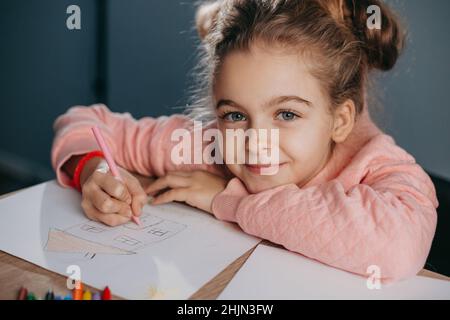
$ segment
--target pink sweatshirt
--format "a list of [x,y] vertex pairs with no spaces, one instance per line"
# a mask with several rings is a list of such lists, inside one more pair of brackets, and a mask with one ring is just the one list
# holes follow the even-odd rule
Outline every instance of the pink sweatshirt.
[[[214,198],[212,206],[214,215],[219,219],[237,223],[246,233],[283,245],[285,248],[339,269],[366,276],[368,267],[374,265],[380,268],[382,282],[390,282],[415,275],[425,264],[434,235],[437,221],[436,210],[438,203],[432,181],[411,155],[396,145],[392,138],[379,130],[365,111],[357,122],[353,131],[345,142],[337,145],[333,156],[325,168],[302,189],[293,183],[255,194],[250,194],[238,178],[231,177],[226,189]],[[72,156],[99,149],[90,129],[94,125],[100,126],[118,164],[127,170],[149,176],[161,176],[171,170],[206,170],[224,176],[229,174],[224,165],[174,165],[171,160],[171,148],[178,142],[171,142],[171,134],[174,129],[187,126],[190,122],[184,115],[173,115],[168,117],[133,119],[129,113],[114,113],[101,104],[88,107],[80,106],[73,107],[54,122],[55,137],[51,155],[58,182],[68,188],[70,179],[60,167]]]

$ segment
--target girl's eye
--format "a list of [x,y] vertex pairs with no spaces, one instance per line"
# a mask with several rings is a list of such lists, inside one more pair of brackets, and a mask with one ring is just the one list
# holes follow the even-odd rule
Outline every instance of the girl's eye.
[[233,122],[244,121],[246,120],[246,118],[242,113],[236,112],[230,112],[222,116],[222,117],[224,120]]
[[282,111],[284,112],[280,112],[277,116],[277,119],[285,121],[291,121],[299,117],[294,113],[289,111]]

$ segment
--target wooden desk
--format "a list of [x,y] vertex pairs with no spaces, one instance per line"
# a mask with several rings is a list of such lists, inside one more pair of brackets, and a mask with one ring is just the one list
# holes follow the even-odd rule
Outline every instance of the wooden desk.
[[[66,287],[66,283],[67,277],[52,272],[21,259],[0,251],[0,299],[16,299],[17,293],[21,286],[24,286],[39,297],[44,297],[48,289],[52,288],[56,295],[65,295],[69,293]],[[254,247],[237,259],[216,276],[208,282],[190,297],[190,299],[216,299],[250,255],[256,247]],[[450,281],[449,277],[423,269],[418,275]],[[18,191],[0,196],[1,199],[11,195]],[[94,292],[98,291],[94,287],[84,286]],[[279,246],[264,240],[262,243],[275,246]],[[117,296],[112,298],[119,299]]]

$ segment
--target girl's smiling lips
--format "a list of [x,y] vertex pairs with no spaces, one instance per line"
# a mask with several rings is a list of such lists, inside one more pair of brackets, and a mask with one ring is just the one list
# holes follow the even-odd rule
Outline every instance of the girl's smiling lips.
[[272,170],[277,170],[282,166],[286,164],[287,163],[282,163],[280,164],[245,164],[246,169],[252,173],[258,174],[259,175],[264,172],[272,172]]

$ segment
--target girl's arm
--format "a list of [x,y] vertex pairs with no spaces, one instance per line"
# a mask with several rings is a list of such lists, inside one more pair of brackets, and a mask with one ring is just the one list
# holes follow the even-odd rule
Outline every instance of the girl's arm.
[[288,249],[335,267],[358,274],[368,276],[368,267],[374,265],[379,267],[381,280],[387,282],[404,278],[417,274],[425,264],[434,235],[437,219],[436,209],[438,205],[433,184],[426,173],[412,160],[404,160],[370,166],[360,184],[344,188],[344,179],[337,178],[321,185],[302,189],[293,184],[280,187],[256,194],[249,194],[240,180],[236,178],[230,181],[226,189],[215,197],[212,208],[213,212],[219,219],[236,222],[246,232],[282,245]]
[[99,148],[91,130],[91,126],[98,125],[101,129],[118,165],[131,172],[144,176],[163,176],[167,171],[178,170],[188,170],[203,169],[219,174],[214,167],[205,165],[174,165],[170,158],[172,146],[177,142],[171,142],[171,132],[178,128],[183,128],[189,125],[189,119],[182,115],[165,116],[157,118],[145,117],[136,121],[129,113],[113,113],[105,105],[99,104],[89,107],[79,106],[72,107],[64,114],[58,117],[54,124],[55,136],[51,153],[52,165],[56,172],[58,182],[63,186],[69,186],[73,171],[81,156],[93,150],[98,150]]
[[[97,157],[89,160],[84,167],[82,172],[80,176],[80,183],[82,186],[87,179],[95,170],[102,159]],[[70,159],[65,162],[62,167],[64,171],[68,176],[68,177],[72,178],[76,167],[78,163],[84,155],[76,155],[70,157]],[[155,180],[154,178],[143,176],[137,173],[130,173],[138,180],[144,190],[146,190]]]

